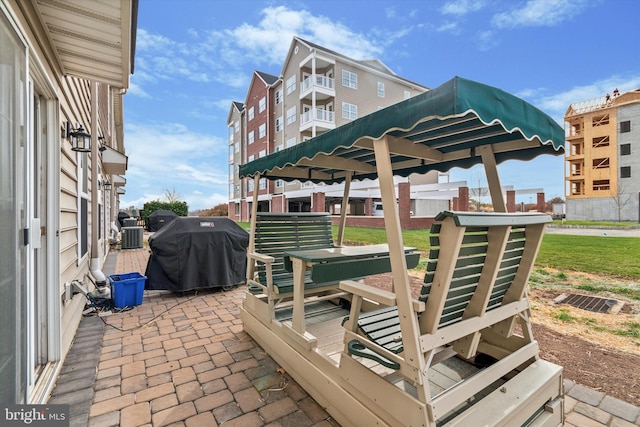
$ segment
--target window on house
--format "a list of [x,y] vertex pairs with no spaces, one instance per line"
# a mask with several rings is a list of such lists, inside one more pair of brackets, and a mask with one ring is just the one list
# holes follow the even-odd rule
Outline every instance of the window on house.
[[248,111],[248,121],[251,121],[254,117],[255,113],[254,111],[254,107],[250,107]]
[[259,126],[259,138],[264,138],[266,135],[266,123],[264,123]]
[[379,97],[385,97],[385,84],[382,82],[378,82],[377,85],[377,92]]
[[264,149],[259,152],[258,157],[259,158],[263,157],[267,155],[266,149]]
[[283,187],[284,183],[284,181],[279,179],[278,181],[277,179],[275,184],[276,188],[280,188]]
[[229,197],[232,198],[234,197],[234,186],[233,184],[229,184]]
[[630,155],[631,153],[631,144],[621,144],[620,147],[620,155]]
[[406,91],[405,89],[404,94],[404,98],[405,100],[410,98],[411,96],[411,95],[410,91]]
[[286,93],[289,94],[295,91],[296,89],[296,77],[297,76],[293,75],[286,81]]
[[85,153],[78,153],[78,178],[79,200],[79,207],[78,211],[79,215],[78,221],[79,227],[78,231],[80,238],[78,248],[78,262],[88,254],[88,238],[89,234],[88,223],[88,194],[89,190],[88,185],[89,170],[88,165],[88,155]]
[[281,151],[283,147],[282,145],[279,145],[275,147],[275,152]]
[[296,137],[295,137],[288,139],[285,144],[285,147],[288,148],[292,146],[296,145]]
[[357,119],[357,106],[349,103],[343,102],[342,105],[342,117],[346,119],[350,119],[354,120]]
[[251,155],[249,156],[248,157],[248,162],[250,162],[254,160],[255,159],[255,155]]
[[254,181],[253,179],[249,179],[247,183],[247,188],[249,192],[252,192],[254,189]]
[[610,166],[610,159],[608,158],[600,158],[596,159],[593,159],[592,166],[593,164],[593,169],[600,169],[609,168]]
[[604,147],[609,146],[610,142],[609,136],[603,136],[601,137],[597,137],[592,139],[592,147],[595,148]]
[[628,121],[624,121],[620,122],[620,133],[627,133],[631,131],[631,123],[628,119]]
[[275,104],[280,104],[282,101],[282,89],[280,89],[275,92]]
[[248,133],[248,144],[252,144],[254,142],[255,138],[255,136],[254,131],[252,131]]
[[239,127],[239,123],[240,122],[236,121],[234,123],[234,128],[236,133],[238,133],[240,128]]
[[240,203],[236,203],[234,204],[235,208],[235,215],[238,216],[240,215]]
[[282,129],[283,124],[283,120],[282,116],[281,116],[277,118],[275,122],[275,132],[280,132]]
[[228,129],[229,133],[229,144],[231,144],[233,143],[234,135],[234,129],[233,125],[230,125]]
[[240,144],[238,143],[239,144],[234,144],[234,153],[239,153],[240,149]]
[[286,123],[289,124],[294,123],[296,120],[296,106],[294,106],[286,110]]
[[609,124],[609,115],[607,114],[605,115],[601,115],[593,116],[592,119],[592,126],[594,127],[601,126]]
[[357,89],[357,74],[346,70],[342,70],[342,85],[346,87],[351,87],[349,88]]
[[610,181],[608,180],[594,180],[593,183],[593,190],[596,191],[602,191],[609,190],[610,188]]
[[264,111],[266,108],[266,97],[264,97],[259,100],[259,113]]
[[267,187],[267,182],[266,178],[261,178],[259,181],[259,189],[262,190],[266,189]]
[[629,166],[625,166],[620,168],[620,177],[623,178],[630,178],[631,176],[631,167]]

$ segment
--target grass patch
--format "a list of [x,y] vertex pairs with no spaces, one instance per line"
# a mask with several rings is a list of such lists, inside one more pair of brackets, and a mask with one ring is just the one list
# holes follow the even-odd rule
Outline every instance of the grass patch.
[[578,318],[570,314],[567,310],[563,309],[560,309],[559,311],[551,313],[551,317],[552,317],[557,320],[561,321],[565,323],[572,323],[577,322]]
[[564,270],[580,271],[597,274],[611,275],[628,278],[640,278],[640,265],[637,261],[637,255],[640,251],[640,238],[626,237],[588,236],[553,234],[545,234],[536,261],[536,265],[542,267],[549,267]]
[[615,329],[611,332],[619,336],[635,338],[640,338],[640,322],[627,322],[623,325],[628,326],[624,329]]
[[[637,255],[640,251],[640,238],[605,236],[590,236],[551,234],[545,234],[535,263],[538,269],[532,277],[541,279],[545,267],[561,270],[585,272],[589,273],[635,279],[640,278],[640,265],[637,261]],[[385,229],[376,228],[354,227],[346,227],[344,241],[359,244],[375,244],[387,242]],[[429,241],[429,230],[404,230],[402,233],[405,246],[414,247],[423,252],[427,252],[430,248]],[[566,280],[566,274],[559,272],[554,280]],[[239,222],[238,224],[245,229],[249,228],[249,222]],[[333,231],[334,240],[337,236],[338,227],[334,226]],[[544,276],[546,281],[552,277]]]
[[636,226],[638,224],[636,222],[624,221],[619,222],[607,221],[597,221],[575,220],[554,220],[552,224],[559,225],[572,225],[577,226],[606,227],[620,227],[620,228],[632,226]]
[[589,292],[600,293],[609,293],[614,294],[623,295],[631,299],[640,301],[640,289],[635,289],[627,287],[617,286],[597,286],[589,284],[581,284],[573,286],[577,289]]

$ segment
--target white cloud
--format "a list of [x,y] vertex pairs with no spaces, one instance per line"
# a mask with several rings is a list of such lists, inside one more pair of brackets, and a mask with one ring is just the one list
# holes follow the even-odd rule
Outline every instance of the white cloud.
[[491,49],[499,45],[499,40],[493,31],[489,30],[485,31],[481,31],[476,34],[474,41],[480,51],[486,51]]
[[440,10],[442,14],[455,15],[461,16],[469,13],[477,11],[484,7],[486,1],[482,0],[459,0],[446,3]]
[[254,59],[259,58],[270,64],[278,64],[282,63],[288,51],[292,38],[298,36],[311,42],[315,43],[357,59],[379,56],[382,51],[377,42],[369,40],[367,36],[353,31],[343,24],[321,15],[317,17],[306,10],[293,10],[283,6],[265,8],[262,12],[263,18],[257,25],[245,23],[234,29],[224,31],[235,47],[241,49],[242,54]]
[[127,124],[125,130],[129,168],[127,172],[127,182],[136,184],[121,198],[123,206],[135,206],[142,209],[144,203],[155,200],[165,200],[165,189],[173,189],[188,205],[190,209],[198,209],[209,208],[226,201],[228,188],[228,146],[226,140],[209,135],[191,131],[182,123],[164,123],[162,124]]
[[521,7],[509,11],[496,14],[493,18],[493,24],[499,28],[504,28],[548,26],[554,26],[572,18],[580,13],[591,4],[586,0],[529,0]]
[[212,208],[220,204],[224,204],[228,203],[228,195],[219,193],[206,193],[195,191],[184,197],[184,201],[186,201],[190,211],[196,210]]
[[376,33],[364,34],[354,31],[342,23],[321,15],[315,15],[304,9],[296,10],[283,6],[263,8],[261,20],[255,24],[246,22],[236,27],[218,31],[187,29],[188,42],[182,42],[152,33],[142,28],[138,29],[135,79],[137,86],[134,93],[142,96],[146,91],[142,84],[155,84],[163,81],[181,79],[202,83],[216,82],[237,89],[246,87],[249,76],[239,72],[247,65],[279,65],[284,61],[293,37],[296,36],[357,59],[381,57],[385,46],[410,33],[409,27],[394,33]]
[[126,93],[144,98],[151,98],[151,95],[149,94],[145,91],[138,85],[132,82],[131,81],[128,89]]
[[460,28],[458,24],[459,23],[452,22],[448,22],[444,24],[439,26],[436,30],[436,31],[441,32],[447,32],[455,34],[459,34],[460,32]]

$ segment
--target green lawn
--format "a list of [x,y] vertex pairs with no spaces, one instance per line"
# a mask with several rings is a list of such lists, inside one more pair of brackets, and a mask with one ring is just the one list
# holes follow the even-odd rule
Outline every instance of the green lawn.
[[[627,278],[640,278],[640,238],[626,237],[594,236],[584,236],[553,234],[545,234],[536,262],[538,267],[549,267],[563,270],[578,271],[610,275]],[[345,242],[373,244],[386,242],[386,235],[383,229],[352,227],[347,227],[345,231]],[[429,251],[429,230],[405,230],[403,234],[404,245],[415,247],[424,252]],[[334,237],[337,236],[337,227],[334,227]]]
[[[548,267],[561,270],[576,271],[635,279],[640,278],[640,238],[603,236],[584,236],[553,234],[545,234],[536,262],[537,267]],[[345,232],[345,243],[375,244],[386,242],[385,229],[354,227],[346,227]],[[415,247],[424,252],[429,251],[429,230],[405,230],[403,234],[404,245]],[[334,239],[337,235],[338,226],[333,227]],[[244,228],[248,228],[248,223],[239,223]]]

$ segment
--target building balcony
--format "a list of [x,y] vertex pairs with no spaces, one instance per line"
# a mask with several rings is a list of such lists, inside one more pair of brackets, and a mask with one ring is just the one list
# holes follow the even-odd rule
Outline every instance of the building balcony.
[[579,173],[573,173],[570,175],[565,177],[566,180],[569,181],[575,181],[584,180],[585,178],[585,176],[581,173],[577,172]]
[[315,91],[316,100],[326,100],[324,99],[335,97],[335,83],[333,78],[321,75],[311,75],[302,81],[300,91],[300,99],[310,98]]
[[304,112],[301,116],[300,133],[315,126],[318,130],[329,130],[335,128],[335,112],[317,108]]

